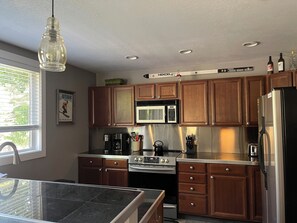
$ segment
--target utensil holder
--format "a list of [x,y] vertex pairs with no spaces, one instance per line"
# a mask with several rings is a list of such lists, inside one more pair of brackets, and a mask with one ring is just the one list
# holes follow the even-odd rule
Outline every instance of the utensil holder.
[[142,141],[131,141],[131,148],[132,152],[136,152],[141,150],[142,148]]

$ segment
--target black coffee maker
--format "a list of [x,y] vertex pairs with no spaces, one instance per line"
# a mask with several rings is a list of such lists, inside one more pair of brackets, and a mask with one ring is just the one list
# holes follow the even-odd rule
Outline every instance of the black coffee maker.
[[104,143],[104,150],[107,151],[112,151],[112,134],[109,134],[107,133],[103,135]]
[[112,147],[112,151],[115,152],[125,152],[129,151],[130,143],[130,135],[127,133],[116,133],[111,137],[113,138]]

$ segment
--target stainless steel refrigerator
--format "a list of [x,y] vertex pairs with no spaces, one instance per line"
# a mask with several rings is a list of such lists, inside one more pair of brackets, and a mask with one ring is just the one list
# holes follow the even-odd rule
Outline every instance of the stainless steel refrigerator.
[[258,101],[259,133],[258,140],[259,158],[259,162],[261,170],[262,190],[263,223],[289,223],[297,222],[297,135],[297,92],[296,88],[281,88],[272,90],[269,94],[260,97]]

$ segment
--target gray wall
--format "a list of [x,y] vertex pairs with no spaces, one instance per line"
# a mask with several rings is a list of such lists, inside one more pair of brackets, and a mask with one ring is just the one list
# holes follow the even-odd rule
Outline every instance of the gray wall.
[[[0,172],[7,173],[9,177],[23,178],[28,179],[53,180],[62,178],[71,179],[77,181],[78,167],[77,154],[88,150],[88,97],[87,93],[88,86],[95,86],[96,82],[96,74],[80,69],[70,65],[67,65],[65,72],[59,73],[46,72],[46,151],[47,155],[43,158],[27,161],[15,166],[15,165],[0,166]],[[75,113],[74,124],[56,125],[56,89],[61,89],[75,92]],[[1,49],[37,60],[37,53],[32,52],[0,42],[0,49]]]

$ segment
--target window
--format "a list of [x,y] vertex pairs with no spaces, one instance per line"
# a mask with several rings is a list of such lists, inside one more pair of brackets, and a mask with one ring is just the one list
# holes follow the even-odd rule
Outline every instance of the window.
[[[44,131],[45,127],[43,124],[44,117],[42,115],[43,106],[42,105],[42,95],[43,97],[42,88],[43,78],[37,65],[36,61],[9,53],[0,50],[0,144],[11,140],[16,146],[22,161],[45,156],[44,137]],[[12,164],[13,151],[8,145],[0,151],[0,165]]]

